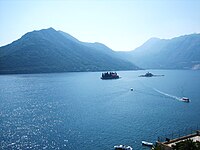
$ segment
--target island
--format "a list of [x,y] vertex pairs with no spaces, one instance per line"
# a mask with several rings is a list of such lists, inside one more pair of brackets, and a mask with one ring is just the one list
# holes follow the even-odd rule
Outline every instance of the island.
[[163,75],[155,75],[149,72],[148,71],[145,75],[141,75],[138,77],[152,77],[165,76]]
[[102,73],[102,77],[101,78],[102,80],[113,79],[119,79],[119,75],[115,72],[110,72],[108,73],[107,71],[106,73]]

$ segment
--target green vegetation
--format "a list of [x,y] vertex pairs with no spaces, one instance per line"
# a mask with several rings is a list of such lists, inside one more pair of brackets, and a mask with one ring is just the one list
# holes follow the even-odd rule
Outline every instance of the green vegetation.
[[[200,150],[200,142],[197,141],[197,142],[192,141],[194,140],[188,139],[187,140],[176,143],[176,145],[173,145],[172,148],[174,150]],[[166,150],[159,145],[157,145],[153,148],[151,149],[154,150]]]
[[54,30],[53,28],[48,28],[50,29],[45,29],[28,33],[23,36],[18,40],[6,46],[0,47],[0,74],[21,73],[37,73],[60,72],[69,72],[92,71],[101,71],[124,70],[132,70],[139,69],[134,64],[125,60],[119,58],[115,56],[115,52],[103,45],[96,43],[87,43],[81,42],[77,40],[71,36],[62,32]]
[[198,142],[194,142],[193,140],[189,139],[178,143],[174,146],[173,145],[173,150],[200,150],[200,142],[196,141]]
[[156,145],[156,146],[151,149],[153,150],[164,150],[160,145]]
[[143,45],[130,52],[123,52],[121,55],[129,60],[133,62],[137,65],[142,68],[161,69],[200,69],[200,34],[189,34],[191,35],[187,35],[174,38],[170,39],[163,39],[153,38],[144,43]]

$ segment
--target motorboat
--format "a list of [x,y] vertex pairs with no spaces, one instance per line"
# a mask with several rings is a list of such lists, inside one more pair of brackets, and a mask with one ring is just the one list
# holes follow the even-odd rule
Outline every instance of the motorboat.
[[134,149],[130,146],[121,145],[117,145],[113,147],[116,149],[114,150],[132,150]]
[[185,97],[182,97],[181,100],[185,102],[190,102],[189,98]]

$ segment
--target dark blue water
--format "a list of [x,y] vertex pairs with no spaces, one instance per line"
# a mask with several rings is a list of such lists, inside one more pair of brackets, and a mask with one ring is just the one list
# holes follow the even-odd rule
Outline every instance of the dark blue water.
[[[47,74],[13,75],[4,75],[0,76],[0,149],[56,149],[79,150],[112,150],[114,145],[123,144],[130,145],[135,149],[147,149],[141,146],[141,141],[155,142],[158,136],[163,136],[172,132],[181,132],[187,128],[193,127],[200,123],[200,71],[185,71],[181,70],[177,71],[152,70],[153,74],[164,74],[164,77],[141,78],[137,76],[147,71],[118,72],[122,78],[115,80],[100,80],[101,73],[69,73]],[[184,96],[191,98],[191,103],[180,102],[178,98]],[[158,90],[167,94],[162,94],[155,90]],[[129,90],[133,87],[134,91]]]

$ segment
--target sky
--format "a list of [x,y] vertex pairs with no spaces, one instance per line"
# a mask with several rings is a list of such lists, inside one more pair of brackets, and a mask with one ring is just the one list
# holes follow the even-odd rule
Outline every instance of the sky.
[[18,39],[23,35],[28,32],[52,27],[57,30],[61,30],[84,42],[99,42],[104,44],[116,51],[126,51],[133,50],[141,45],[149,39],[153,37],[164,39],[168,39],[187,34],[200,33],[200,0],[0,0],[0,47]]

